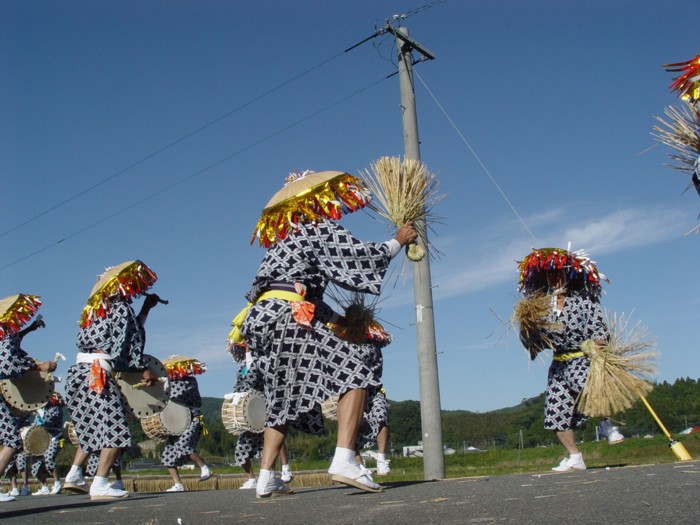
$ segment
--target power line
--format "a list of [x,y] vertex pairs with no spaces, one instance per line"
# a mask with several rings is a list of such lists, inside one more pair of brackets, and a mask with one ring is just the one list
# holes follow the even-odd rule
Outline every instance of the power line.
[[452,119],[447,113],[420,75],[415,70],[414,72],[415,76],[419,79],[423,86],[432,98],[448,121],[452,126],[479,164],[488,177],[501,195],[527,232],[536,243],[538,242],[536,237],[529,228],[512,203],[495,179],[456,125]]
[[347,50],[335,55],[296,75],[229,111],[209,122],[189,132],[177,139],[160,148],[101,180],[91,185],[70,197],[67,198],[7,230],[0,234],[0,238],[21,228],[27,225],[49,213],[69,203],[115,178],[193,136],[260,100],[298,79],[308,74],[330,62],[347,52]]
[[61,238],[61,239],[23,256],[0,267],[0,272],[18,263],[28,259],[98,226],[124,213],[129,210],[170,190],[203,173],[216,167],[250,149],[275,137],[350,99],[368,90],[386,80],[395,74],[390,74],[363,87],[279,129],[256,141],[251,143],[207,166],[178,180],[107,216],[91,224]]

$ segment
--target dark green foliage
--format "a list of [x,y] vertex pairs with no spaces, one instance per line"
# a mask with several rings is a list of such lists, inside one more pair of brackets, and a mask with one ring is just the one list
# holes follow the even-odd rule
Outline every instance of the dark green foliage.
[[[460,452],[470,446],[486,450],[519,448],[521,442],[525,449],[555,444],[557,440],[553,433],[543,429],[544,394],[525,400],[517,406],[483,413],[464,411],[443,411],[442,423],[444,444]],[[682,378],[672,384],[665,382],[658,384],[646,398],[666,427],[674,436],[689,426],[700,426],[700,379]],[[207,434],[200,439],[198,450],[203,456],[217,462],[232,462],[237,437],[225,431],[221,418],[222,399],[204,397],[202,409]],[[390,447],[399,455],[403,446],[417,445],[421,438],[420,402],[416,401],[390,402]],[[333,454],[337,432],[336,422],[326,421],[326,435],[313,437],[291,429],[287,439],[288,451],[294,461],[328,460]],[[613,417],[622,424],[623,433],[630,437],[662,434],[661,430],[643,403],[639,401],[634,407],[622,414]],[[596,418],[577,431],[577,439],[587,443],[596,440]],[[147,439],[136,420],[129,422],[135,444]],[[70,465],[74,448],[68,443],[59,456],[59,464]],[[140,453],[138,446],[128,453],[132,459]]]

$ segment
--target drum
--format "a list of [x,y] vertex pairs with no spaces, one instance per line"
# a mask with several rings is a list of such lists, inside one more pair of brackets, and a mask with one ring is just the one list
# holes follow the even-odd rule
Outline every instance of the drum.
[[29,370],[20,377],[0,380],[0,390],[3,396],[10,406],[21,413],[32,412],[46,405],[54,391],[55,386],[55,382],[51,377],[49,373],[36,370]]
[[321,405],[323,415],[326,419],[333,420],[337,420],[337,411],[339,396],[335,395],[326,399]]
[[150,387],[141,386],[143,379],[142,372],[118,372],[114,375],[126,402],[126,410],[137,418],[148,417],[160,412],[165,408],[168,397],[165,393],[165,386],[164,382],[167,377],[167,371],[161,362],[156,358],[150,355],[145,354],[144,358],[148,366],[159,379],[155,385]]
[[230,393],[225,396],[222,406],[222,422],[227,431],[232,434],[240,434],[244,432],[260,433],[264,431],[266,417],[265,400],[261,393],[255,391],[241,393]]
[[76,447],[80,447],[74,424],[71,422],[66,422],[63,427],[64,435],[70,442],[70,443]]
[[24,447],[24,451],[33,456],[39,456],[44,454],[48,449],[52,438],[44,426],[31,426],[29,427],[23,427],[20,431],[22,438]]
[[163,438],[169,436],[176,436],[181,434],[186,431],[191,422],[192,418],[190,409],[185,405],[171,401],[169,401],[162,411],[151,416],[140,418],[141,425],[144,432],[149,438],[154,439]]

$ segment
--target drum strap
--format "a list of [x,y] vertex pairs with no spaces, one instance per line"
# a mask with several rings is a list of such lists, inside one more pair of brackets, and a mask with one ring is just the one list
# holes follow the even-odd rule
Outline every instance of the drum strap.
[[284,290],[268,290],[260,295],[254,303],[249,302],[234,318],[232,321],[233,328],[229,334],[228,339],[233,344],[244,345],[244,340],[241,334],[241,327],[250,308],[256,303],[269,299],[280,299],[290,302],[304,302],[304,297],[297,293]]

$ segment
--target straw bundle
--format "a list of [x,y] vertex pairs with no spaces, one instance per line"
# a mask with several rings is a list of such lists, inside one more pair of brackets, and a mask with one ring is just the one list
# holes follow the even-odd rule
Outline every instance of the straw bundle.
[[669,154],[669,158],[678,164],[668,166],[672,168],[692,173],[700,151],[700,105],[686,103],[681,107],[669,106],[664,111],[669,120],[665,120],[661,117],[655,117],[660,124],[653,128],[653,134],[659,142],[671,148],[675,153]]
[[357,292],[349,292],[336,286],[331,286],[326,291],[327,295],[344,313],[336,323],[328,323],[332,330],[343,340],[356,344],[372,344],[378,347],[384,347],[392,341],[392,337],[378,320],[379,306],[378,308],[379,297]]
[[563,329],[563,324],[548,320],[548,315],[552,309],[552,303],[553,295],[539,292],[534,292],[525,296],[516,303],[511,321],[511,326],[518,328],[522,338],[528,341],[529,345],[528,349],[531,360],[534,360],[539,353],[547,348],[551,347],[551,343],[546,336],[543,335],[543,331],[559,331]]
[[[422,220],[428,225],[435,220],[431,213],[432,206],[446,195],[438,195],[438,181],[435,174],[429,172],[425,164],[415,159],[395,157],[382,157],[371,165],[371,172],[367,170],[361,175],[375,198],[367,205],[398,228],[411,221]],[[417,243],[407,247],[407,257],[413,261],[420,261],[426,253]],[[429,246],[425,229],[419,227],[418,231],[422,246]]]
[[[669,147],[672,151],[668,156],[675,163],[666,165],[671,168],[686,172],[691,175],[691,181],[683,192],[694,186],[700,196],[700,104],[685,102],[682,108],[670,106],[665,109],[665,113],[669,120],[656,116],[656,120],[661,124],[654,127],[652,133],[659,142]],[[700,225],[691,231],[700,232]]]
[[613,315],[608,321],[610,332],[610,338],[607,344],[599,344],[589,340],[582,344],[582,351],[591,357],[591,363],[587,383],[578,400],[578,407],[581,412],[590,416],[609,416],[630,408],[639,398],[652,390],[651,377],[656,371],[655,358],[657,354],[649,350],[655,345],[649,336],[647,329],[638,323],[630,327],[627,319]]

